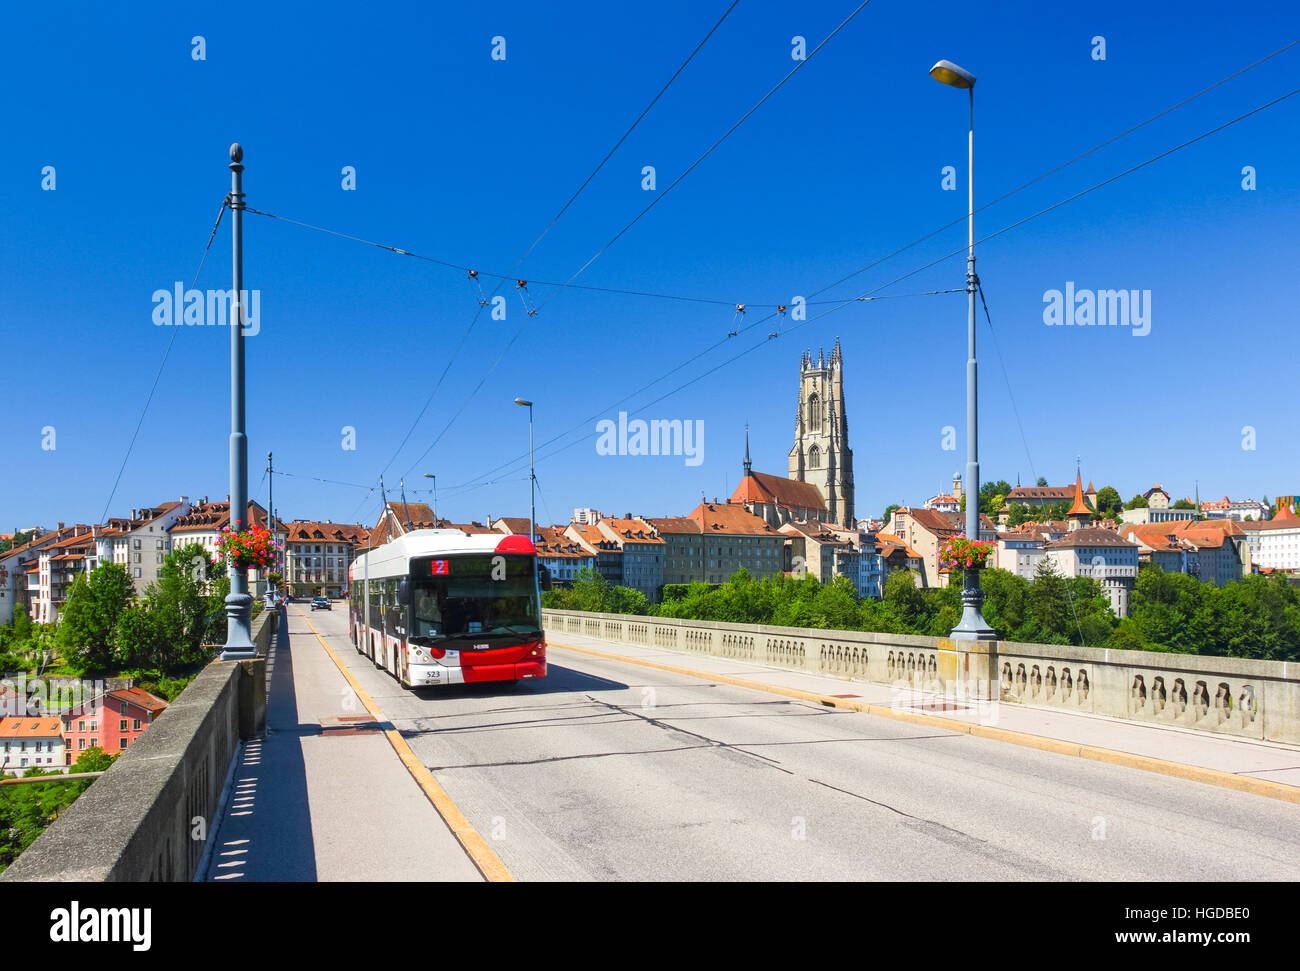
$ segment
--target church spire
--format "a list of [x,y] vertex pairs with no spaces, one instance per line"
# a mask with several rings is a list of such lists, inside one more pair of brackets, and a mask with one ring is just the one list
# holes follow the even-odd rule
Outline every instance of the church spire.
[[745,456],[743,466],[746,477],[751,474],[751,464],[749,444],[749,427],[746,423],[745,436]]

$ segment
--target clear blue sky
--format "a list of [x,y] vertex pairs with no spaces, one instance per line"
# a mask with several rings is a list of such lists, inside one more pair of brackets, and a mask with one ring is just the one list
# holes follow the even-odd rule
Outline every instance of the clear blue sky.
[[[229,180],[227,145],[243,142],[248,205],[481,270],[507,272],[727,7],[698,1],[632,6],[584,3],[246,5],[101,4],[5,5],[6,148],[0,160],[0,255],[5,371],[0,528],[99,519],[172,329],[152,324],[152,292],[192,279]],[[579,504],[613,513],[678,514],[737,485],[748,421],[755,468],[783,474],[792,440],[799,352],[842,340],[859,516],[928,498],[963,468],[965,307],[961,293],[853,304],[765,345],[642,411],[636,409],[778,330],[761,323],[624,404],[636,416],[704,421],[704,459],[597,455],[594,416],[616,418],[614,402],[723,338],[735,326],[729,307],[566,290],[531,319],[476,395],[471,394],[526,317],[511,286],[506,322],[481,318],[406,447],[392,457],[474,315],[477,295],[462,273],[249,214],[245,219],[245,283],[262,291],[260,334],[248,340],[250,493],[265,502],[264,454],[287,472],[360,484],[439,475],[439,512],[460,520],[528,513],[526,461],[496,471],[491,484],[456,489],[527,453],[526,413],[512,398],[535,400],[538,443],[581,423],[579,432],[540,452],[538,520],[564,522]],[[933,61],[948,57],[977,74],[976,204],[1014,188],[1299,37],[1295,6],[1181,5],[873,2],[577,281],[584,284],[770,305],[813,292],[965,213],[966,96],[927,77]],[[1300,95],[979,247],[979,267],[997,330],[1001,364],[981,318],[983,477],[1068,482],[1080,454],[1085,478],[1130,495],[1158,481],[1178,497],[1300,493],[1296,424]],[[795,5],[744,0],[517,272],[524,279],[565,280],[651,200],[640,173],[654,164],[660,192],[792,67],[791,37],[816,45],[856,5],[850,1]],[[109,514],[177,497],[227,494],[228,329],[212,326],[180,331]],[[985,235],[1292,90],[1300,73],[1300,45],[976,217]],[[1151,290],[1152,332],[1045,327],[1042,295],[1065,286]],[[360,488],[278,477],[275,503],[287,517],[374,521],[379,501]],[[846,298],[870,290],[964,245],[960,225],[822,295]],[[953,258],[881,292],[904,294],[963,286],[964,262]],[[224,222],[198,287],[230,286],[230,230]],[[940,189],[943,166],[957,167],[958,191]],[[356,166],[357,191],[340,189],[343,166]],[[940,448],[945,425],[957,427],[956,451]],[[1258,189],[1242,191],[1245,165],[1256,167]],[[506,60],[491,59],[493,36],[506,37]],[[56,167],[56,190],[40,189],[45,165]],[[193,36],[205,38],[206,61],[191,59]],[[356,428],[356,450],[341,448],[343,426]],[[1256,449],[1242,450],[1242,426],[1255,428]],[[1106,60],[1092,59],[1095,35],[1105,37]]]

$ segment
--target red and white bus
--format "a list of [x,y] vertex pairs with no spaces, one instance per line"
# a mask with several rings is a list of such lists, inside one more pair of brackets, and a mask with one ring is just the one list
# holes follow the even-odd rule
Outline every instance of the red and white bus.
[[527,537],[518,535],[467,535],[455,529],[417,529],[355,558],[349,569],[349,626],[354,647],[407,687],[493,681],[517,682],[546,676],[546,656],[535,570],[536,550]]

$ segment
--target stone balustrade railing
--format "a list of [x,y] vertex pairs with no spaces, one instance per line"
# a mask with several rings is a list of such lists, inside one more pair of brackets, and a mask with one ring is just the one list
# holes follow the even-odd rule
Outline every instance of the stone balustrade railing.
[[1263,740],[1300,744],[1300,663],[998,641],[982,644],[919,636],[738,624],[627,615],[543,610],[544,625],[549,635],[575,634],[672,651],[740,660],[755,664],[987,700],[1091,714]]

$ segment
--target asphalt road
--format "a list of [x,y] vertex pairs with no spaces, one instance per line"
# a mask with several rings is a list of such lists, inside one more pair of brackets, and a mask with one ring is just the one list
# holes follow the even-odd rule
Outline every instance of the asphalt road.
[[1084,880],[1137,881],[1300,880],[1300,806],[1145,772],[902,723],[551,647],[548,679],[512,688],[465,685],[407,691],[355,652],[346,636],[346,612],[312,612],[311,621],[516,878],[523,880]]

